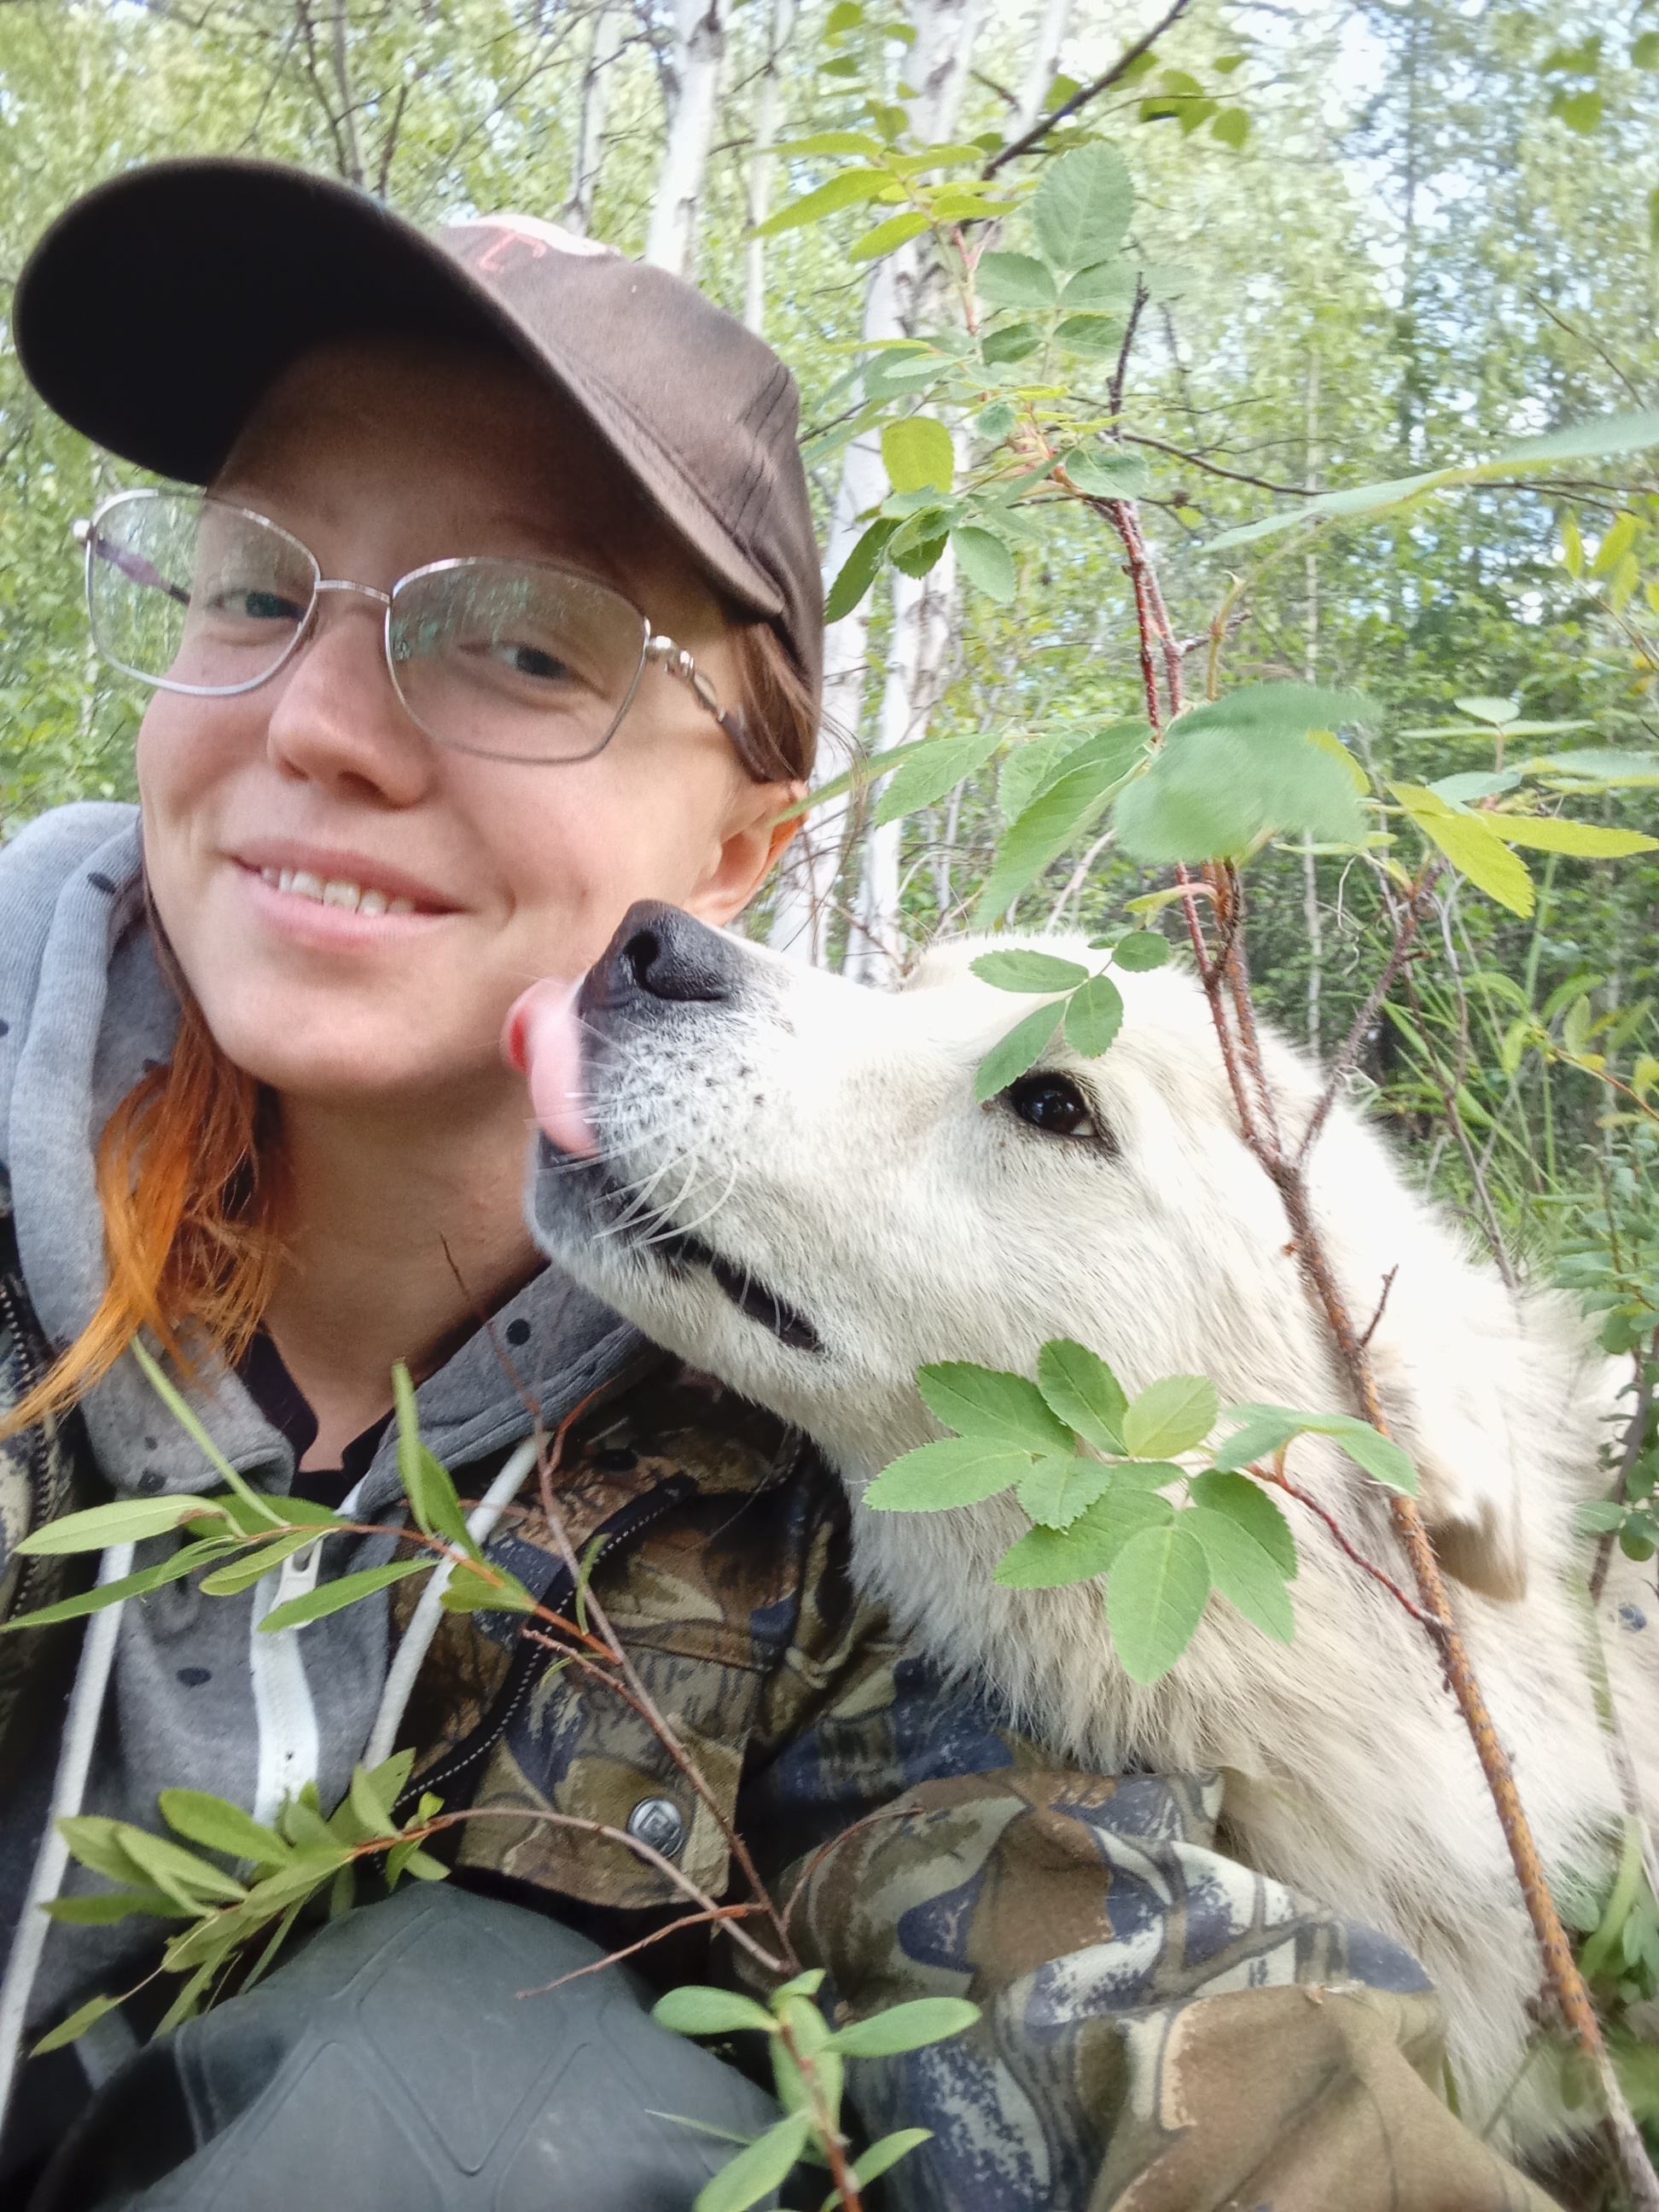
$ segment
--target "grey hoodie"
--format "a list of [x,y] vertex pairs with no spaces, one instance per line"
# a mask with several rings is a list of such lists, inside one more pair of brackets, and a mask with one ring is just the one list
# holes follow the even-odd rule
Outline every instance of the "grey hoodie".
[[[108,1115],[148,1067],[171,1054],[178,1007],[155,960],[143,916],[137,810],[128,805],[85,803],[44,816],[0,851],[0,1168],[9,1174],[23,1276],[46,1333],[67,1346],[91,1317],[106,1284],[94,1151]],[[110,1695],[83,1808],[159,1828],[157,1791],[177,1786],[220,1793],[268,1820],[286,1795],[313,1778],[326,1807],[342,1797],[374,1718],[387,1664],[387,1610],[384,1595],[297,1630],[257,1634],[281,1579],[275,1573],[239,1599],[205,1599],[191,1582],[177,1582],[125,1607]],[[554,1422],[639,1348],[634,1331],[562,1278],[544,1270],[495,1316],[518,1371]],[[84,1420],[100,1468],[116,1496],[216,1488],[203,1457],[131,1362],[124,1360],[83,1401]],[[416,1394],[424,1436],[469,1496],[483,1487],[465,1476],[529,1433],[526,1406],[480,1331]],[[258,1488],[282,1495],[294,1480],[294,1454],[234,1374],[223,1370],[191,1395],[198,1414],[223,1455]],[[31,2006],[31,2022],[56,2017],[155,1937],[154,1923],[130,1920],[109,1929],[53,1927]],[[8,1946],[45,1808],[36,1790],[0,1805],[1,1943]],[[362,1518],[388,1518],[399,1497],[395,1432],[387,1432],[356,1497]],[[320,1580],[380,1563],[390,1540],[333,1538],[320,1547]],[[166,1555],[168,1540],[140,1549],[139,1564]],[[98,1887],[75,1870],[65,1887]]]

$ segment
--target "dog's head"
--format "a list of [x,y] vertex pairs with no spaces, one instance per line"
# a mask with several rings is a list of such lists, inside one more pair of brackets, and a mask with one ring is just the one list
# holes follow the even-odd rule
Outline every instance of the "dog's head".
[[[1278,1194],[1242,1143],[1207,1007],[1196,982],[1171,969],[1121,976],[1126,1018],[1109,1051],[1084,1060],[1057,1033],[1032,1070],[984,1103],[975,1102],[975,1073],[989,1049],[1041,1001],[991,988],[970,973],[980,943],[960,941],[928,955],[898,993],[872,993],[708,929],[674,908],[635,907],[574,1002],[529,1003],[518,1030],[546,1127],[532,1226],[550,1256],[653,1338],[810,1431],[855,1480],[934,1432],[914,1388],[919,1364],[952,1358],[1031,1373],[1043,1341],[1069,1334],[1103,1353],[1132,1390],[1170,1372],[1207,1373],[1226,1397],[1329,1408],[1345,1403],[1295,1260]],[[1334,1242],[1358,1299],[1376,1295],[1390,1265],[1424,1269],[1423,1240],[1441,1236],[1401,1188],[1381,1145],[1347,1115],[1328,1135],[1328,1190],[1360,1180],[1334,1224]],[[1318,1093],[1311,1066],[1270,1037],[1267,1051],[1281,1112],[1294,1126]],[[1491,1529],[1512,1520],[1510,1478],[1493,1473],[1498,1495],[1443,1496],[1440,1518]],[[1042,949],[1089,960],[1079,944],[1047,939]]]

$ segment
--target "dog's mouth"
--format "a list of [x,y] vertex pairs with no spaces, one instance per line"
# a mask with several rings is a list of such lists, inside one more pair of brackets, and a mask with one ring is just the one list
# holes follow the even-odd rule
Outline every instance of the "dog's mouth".
[[[726,1258],[695,1234],[678,1229],[665,1217],[646,1214],[629,1218],[624,1234],[629,1249],[642,1257],[653,1257],[673,1269],[704,1268],[731,1304],[791,1349],[815,1354],[823,1352],[823,1345],[811,1321],[746,1268]],[[603,1185],[605,1198],[622,1208],[628,1206],[631,1195],[606,1175]]]

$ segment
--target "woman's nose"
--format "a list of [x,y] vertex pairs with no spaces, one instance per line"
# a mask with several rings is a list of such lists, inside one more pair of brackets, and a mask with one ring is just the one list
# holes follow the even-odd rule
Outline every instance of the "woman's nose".
[[433,769],[434,744],[410,717],[392,683],[385,653],[384,607],[376,597],[337,592],[321,597],[309,632],[275,681],[267,743],[273,763],[283,772],[327,787],[394,805],[412,805],[428,787]]

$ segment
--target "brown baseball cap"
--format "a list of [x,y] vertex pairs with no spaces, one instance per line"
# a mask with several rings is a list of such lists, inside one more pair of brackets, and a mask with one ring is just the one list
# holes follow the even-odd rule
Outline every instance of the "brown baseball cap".
[[742,612],[772,623],[816,696],[822,680],[823,591],[798,437],[799,395],[792,374],[761,339],[684,281],[530,216],[489,214],[426,234],[361,191],[286,165],[225,157],[164,161],[95,187],[58,216],[33,250],[15,289],[12,330],[22,368],[36,391],[68,422],[110,451],[153,472],[190,484],[212,482],[259,398],[289,364],[319,344],[377,334],[502,343],[575,404],[714,584]]

